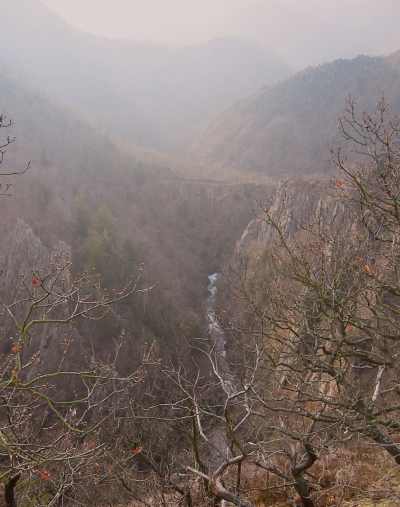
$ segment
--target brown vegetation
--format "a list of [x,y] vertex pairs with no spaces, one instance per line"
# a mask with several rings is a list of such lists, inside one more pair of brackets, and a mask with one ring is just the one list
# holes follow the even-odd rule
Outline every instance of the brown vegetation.
[[[21,196],[5,203],[1,254],[0,473],[5,505],[128,505],[197,506],[236,505],[240,507],[291,505],[314,507],[357,505],[367,499],[373,502],[399,500],[399,356],[400,124],[382,100],[374,114],[360,114],[351,100],[339,123],[343,146],[334,154],[338,173],[335,179],[282,183],[272,202],[245,231],[223,280],[219,322],[211,322],[208,335],[204,324],[206,275],[223,264],[252,214],[252,202],[267,191],[266,187],[186,180],[165,169],[143,167],[125,155],[113,162],[115,146],[97,141],[98,153],[87,152],[80,136],[68,136],[68,123],[60,119],[59,128],[76,150],[73,179],[65,178],[66,158],[51,162],[52,154],[43,154],[40,173],[23,177]],[[374,88],[379,70],[387,71],[385,62],[360,58],[356,64],[375,78],[367,83]],[[318,139],[307,156],[316,162],[322,149]],[[79,123],[80,134],[96,140],[94,132]],[[295,78],[310,84],[313,73]],[[330,67],[317,71],[330,81]],[[398,85],[395,71],[389,75],[391,86]],[[47,114],[59,114],[46,105]],[[62,189],[62,198],[52,192]],[[32,149],[38,148],[33,134]]]
[[236,104],[214,121],[199,140],[193,151],[209,164],[214,165],[216,173],[226,167],[248,171],[270,176],[302,176],[306,174],[320,174],[332,172],[333,167],[330,163],[329,150],[337,139],[337,118],[343,111],[343,104],[346,97],[350,95],[357,98],[359,109],[364,110],[372,109],[384,91],[386,98],[399,113],[399,96],[398,92],[400,79],[399,66],[394,65],[382,58],[371,58],[362,56],[352,60],[340,60],[305,70],[273,87],[266,87],[253,96]]

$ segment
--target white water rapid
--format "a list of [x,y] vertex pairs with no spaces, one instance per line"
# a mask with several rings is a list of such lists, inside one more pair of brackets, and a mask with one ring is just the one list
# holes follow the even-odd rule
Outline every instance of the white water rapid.
[[208,288],[209,295],[207,301],[208,334],[210,338],[215,345],[215,351],[218,356],[225,358],[226,356],[226,340],[224,332],[217,319],[216,310],[217,284],[220,277],[220,273],[214,273],[208,276],[209,283]]

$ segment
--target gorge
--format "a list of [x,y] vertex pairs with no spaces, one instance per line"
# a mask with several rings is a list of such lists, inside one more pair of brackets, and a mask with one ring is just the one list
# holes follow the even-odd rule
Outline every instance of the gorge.
[[[336,60],[295,72],[295,61],[283,61],[284,48],[229,34],[180,47],[105,38],[73,27],[39,0],[3,1],[0,66],[0,507],[295,507],[393,507],[400,504],[399,322],[400,202],[400,53],[364,56]],[[285,12],[294,12],[292,2],[280,0]],[[392,10],[381,7],[388,21]],[[265,12],[259,2],[251,8]]]

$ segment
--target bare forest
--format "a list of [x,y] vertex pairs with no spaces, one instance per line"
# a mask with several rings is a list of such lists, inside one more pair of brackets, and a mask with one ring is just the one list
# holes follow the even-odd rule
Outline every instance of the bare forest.
[[113,6],[90,0],[15,0],[1,3],[0,106],[0,507],[394,507],[400,505],[400,45],[397,28],[398,5],[390,0],[329,2],[277,0],[269,6],[251,0],[170,2],[117,0]]

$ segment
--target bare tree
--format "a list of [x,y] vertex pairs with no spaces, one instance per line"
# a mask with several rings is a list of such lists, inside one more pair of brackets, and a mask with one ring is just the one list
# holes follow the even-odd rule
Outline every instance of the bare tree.
[[[281,202],[264,211],[264,223],[269,232],[269,242],[263,253],[250,260],[248,280],[242,271],[237,290],[245,314],[244,322],[235,326],[243,344],[253,336],[263,353],[256,378],[251,387],[252,415],[262,420],[263,435],[269,435],[269,441],[254,442],[259,466],[292,483],[304,506],[312,506],[321,491],[320,482],[312,472],[325,457],[351,442],[372,443],[399,463],[400,450],[395,438],[399,428],[398,369],[399,301],[399,188],[400,136],[399,121],[389,114],[387,105],[382,100],[374,114],[357,115],[354,101],[350,101],[340,124],[345,144],[335,153],[337,166],[341,173],[323,193],[310,223],[308,216],[294,225],[288,223],[288,204],[284,185],[279,192]],[[241,358],[252,358],[255,348],[246,346],[249,353]]]
[[[22,279],[21,288],[16,299],[10,303],[3,303],[3,320],[7,316],[14,324],[15,335],[8,352],[0,362],[0,479],[5,482],[5,499],[7,507],[15,507],[17,503],[15,488],[22,479],[24,484],[18,496],[23,504],[30,498],[37,498],[37,504],[60,505],[63,499],[74,498],[81,501],[89,480],[96,482],[102,476],[100,461],[110,443],[102,437],[102,428],[106,421],[114,417],[117,397],[122,394],[126,385],[131,385],[139,381],[138,371],[122,378],[118,373],[116,366],[120,345],[117,344],[114,360],[109,364],[87,361],[87,370],[67,368],[71,340],[67,339],[61,345],[63,352],[56,362],[46,365],[40,351],[35,348],[35,337],[41,328],[54,327],[53,340],[57,340],[57,332],[79,319],[99,320],[109,313],[113,305],[143,291],[139,286],[140,275],[128,283],[119,291],[107,291],[102,288],[100,278],[93,274],[84,274],[75,279],[71,278],[70,265],[55,265],[46,276],[33,274],[31,280]],[[73,328],[69,328],[69,333],[74,333]]]
[[[15,138],[9,135],[5,135],[0,141],[0,177],[8,177],[22,175],[28,171],[30,167],[30,162],[28,162],[24,168],[20,170],[1,170],[2,165],[8,148],[15,142]],[[8,197],[12,195],[11,190],[13,185],[14,184],[7,180],[7,181],[0,182],[0,196],[4,197]],[[6,130],[11,129],[13,125],[12,121],[7,118],[4,114],[0,114],[0,130]]]

